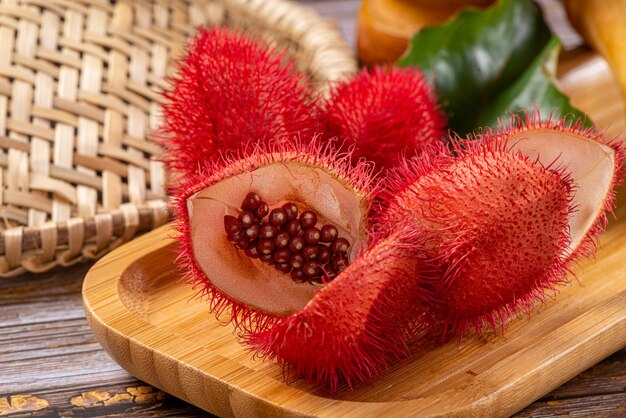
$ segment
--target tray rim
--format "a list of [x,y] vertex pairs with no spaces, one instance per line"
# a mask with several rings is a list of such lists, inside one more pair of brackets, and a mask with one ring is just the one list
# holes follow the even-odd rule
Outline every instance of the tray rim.
[[[516,393],[515,387],[502,387],[494,392],[486,393],[469,403],[449,409],[434,410],[423,402],[430,397],[388,402],[360,402],[327,398],[303,391],[283,383],[284,390],[297,392],[301,408],[295,409],[278,401],[273,401],[262,393],[262,380],[271,381],[275,388],[276,381],[266,376],[256,380],[256,384],[229,382],[227,378],[203,369],[193,355],[194,350],[170,347],[165,353],[156,349],[146,340],[145,331],[158,328],[134,314],[118,298],[108,301],[117,304],[115,312],[110,309],[103,314],[93,297],[104,289],[116,290],[122,274],[132,263],[153,252],[171,244],[171,231],[167,224],[115,250],[96,263],[88,272],[83,285],[83,303],[89,322],[97,339],[111,357],[131,374],[148,383],[210,412],[217,413],[210,405],[201,404],[173,385],[159,381],[158,372],[139,370],[132,364],[134,360],[123,359],[110,348],[109,339],[124,340],[128,342],[128,354],[132,348],[137,349],[155,362],[166,364],[168,369],[178,370],[181,366],[192,369],[208,380],[209,386],[217,385],[218,392],[228,394],[230,414],[236,409],[232,402],[242,402],[248,407],[268,415],[288,413],[295,416],[334,415],[344,412],[375,414],[396,412],[428,414],[427,416],[442,416],[457,415],[462,412],[475,414],[488,413],[500,416],[508,416],[562,384],[626,344],[626,316],[618,311],[613,316],[617,317],[610,324],[610,329],[599,327],[575,346],[558,357],[563,361],[565,357],[577,356],[586,346],[585,342],[611,333],[612,344],[603,345],[603,350],[593,350],[592,354],[585,357],[586,361],[577,361],[575,367],[560,375],[540,368],[517,379],[535,381],[537,373],[546,380],[540,389],[523,394]],[[120,308],[135,317],[133,321],[134,335],[125,335],[120,329]],[[236,369],[244,367],[231,359],[212,353],[220,358],[221,364],[227,364]],[[172,342],[184,347],[187,340],[172,334]],[[126,258],[133,249],[132,262],[117,263],[119,258]],[[621,298],[624,292],[620,292],[610,299]],[[449,391],[439,394],[442,400]],[[556,360],[547,364],[554,365]]]

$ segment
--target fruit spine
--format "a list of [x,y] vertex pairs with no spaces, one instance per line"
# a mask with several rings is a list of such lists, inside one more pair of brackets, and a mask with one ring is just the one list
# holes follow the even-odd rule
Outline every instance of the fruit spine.
[[170,170],[179,173],[193,173],[206,161],[213,161],[219,157],[219,153],[258,141],[301,139],[308,140],[318,131],[316,120],[316,104],[310,84],[302,74],[296,72],[294,62],[286,57],[285,52],[279,52],[256,39],[239,31],[225,28],[202,29],[189,43],[187,54],[180,62],[177,73],[170,81],[173,87],[165,94],[166,102],[163,107],[164,121],[161,133],[166,151],[164,158]]
[[352,79],[335,86],[321,116],[324,132],[327,137],[337,137],[344,148],[354,148],[353,158],[365,158],[374,162],[378,171],[384,171],[392,167],[403,159],[426,153],[439,152],[445,148],[445,119],[443,113],[438,107],[432,86],[420,70],[412,68],[376,67],[370,71],[364,70]]
[[539,113],[513,118],[510,125],[499,130],[487,130],[473,138],[455,142],[455,156],[436,156],[426,160],[409,162],[399,171],[387,199],[388,208],[381,221],[382,227],[391,230],[402,224],[408,224],[424,235],[427,244],[423,250],[440,266],[441,277],[434,293],[436,307],[430,318],[445,339],[446,334],[461,336],[471,327],[481,332],[488,326],[504,325],[510,318],[530,310],[558,285],[566,281],[571,263],[581,257],[593,254],[597,234],[606,225],[606,212],[612,208],[614,188],[621,180],[623,155],[621,141],[610,141],[577,123],[567,123],[565,119],[541,121]]
[[[229,321],[243,334],[268,329],[280,316],[256,309],[221,291],[199,265],[191,238],[191,223],[188,201],[196,194],[227,179],[250,173],[263,167],[294,162],[309,167],[322,169],[351,189],[365,212],[369,207],[378,187],[371,173],[371,165],[363,162],[353,167],[349,154],[339,153],[329,143],[325,144],[315,141],[305,145],[297,142],[260,144],[244,148],[234,156],[225,157],[213,163],[207,162],[197,171],[180,183],[172,192],[172,204],[175,209],[176,227],[179,234],[179,244],[177,264],[184,273],[184,281],[199,288],[199,296],[209,301],[209,310],[219,318],[226,312]],[[218,226],[213,224],[212,228],[221,227],[221,220]]]
[[412,344],[417,341],[417,334],[424,329],[419,307],[427,307],[430,301],[430,294],[426,290],[430,272],[428,263],[418,251],[420,247],[419,238],[414,231],[399,229],[384,239],[375,239],[373,244],[333,281],[325,285],[304,309],[286,318],[280,318],[271,328],[248,335],[245,339],[261,356],[276,360],[289,372],[326,385],[332,391],[336,390],[340,382],[346,382],[349,386],[358,382],[370,382],[384,373],[391,364],[410,356]]

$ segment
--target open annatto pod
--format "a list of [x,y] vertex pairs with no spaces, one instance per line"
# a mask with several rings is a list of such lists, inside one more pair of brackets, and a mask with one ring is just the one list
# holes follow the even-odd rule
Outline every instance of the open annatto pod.
[[[421,264],[415,261],[421,256],[413,234],[399,230],[370,244],[367,217],[375,187],[370,174],[370,166],[363,162],[352,167],[350,154],[339,154],[332,149],[332,144],[320,145],[315,141],[305,146],[299,144],[267,146],[262,145],[208,166],[174,191],[180,252],[177,263],[186,274],[186,280],[197,287],[201,295],[208,297],[211,311],[219,316],[225,312],[238,329],[239,335],[261,355],[277,359],[284,365],[293,366],[297,374],[334,388],[340,380],[352,383],[372,379],[384,371],[392,361],[408,355],[409,328],[415,326],[414,318],[407,314],[417,302],[426,300],[419,288]],[[345,257],[346,265],[333,271],[332,261],[328,262],[320,280],[307,281],[295,280],[276,263],[279,235],[275,235],[274,265],[268,265],[257,256],[251,257],[249,241],[239,249],[241,238],[233,239],[240,231],[238,222],[249,224],[247,217],[261,209],[261,231],[276,225],[274,215],[293,204],[298,208],[300,225],[305,225],[305,213],[316,213],[318,225],[333,225],[338,232],[331,243],[321,234],[318,246],[326,242],[336,258]],[[310,228],[291,235],[310,242]],[[349,252],[334,247],[343,238],[349,242]],[[254,245],[261,249],[263,239],[255,235]],[[282,223],[277,231],[287,232],[289,223]],[[308,245],[293,253],[304,254]],[[243,236],[255,226],[243,228]]]
[[568,223],[570,243],[564,255],[568,263],[593,256],[597,247],[598,234],[605,229],[608,221],[607,214],[613,211],[616,187],[624,181],[624,140],[618,137],[610,138],[590,127],[585,127],[580,120],[575,121],[567,118],[542,120],[537,111],[512,118],[508,127],[478,135],[476,139],[483,141],[502,141],[509,145],[512,151],[516,151],[549,167],[556,162],[571,179],[575,186],[573,201],[575,211],[571,215]]
[[[350,244],[348,257],[351,261],[367,243],[368,213],[375,187],[370,173],[371,167],[364,162],[352,167],[349,154],[338,154],[329,143],[322,145],[315,141],[307,145],[296,143],[272,144],[246,148],[237,155],[205,166],[203,170],[190,177],[173,191],[173,201],[176,211],[180,248],[179,265],[186,274],[187,281],[197,286],[202,295],[206,295],[210,304],[210,310],[219,316],[227,310],[231,320],[243,332],[262,330],[280,318],[301,310],[316,294],[321,285],[305,282],[299,283],[274,267],[249,256],[230,241],[225,230],[225,216],[239,217],[241,203],[250,192],[258,193],[267,205],[265,215],[274,208],[279,208],[287,202],[296,203],[300,214],[309,209],[316,214],[320,224],[332,224],[337,228],[339,237],[346,239]],[[263,225],[269,224],[266,218]]]
[[623,144],[617,140],[607,140],[601,135],[576,123],[568,123],[565,119],[541,121],[538,114],[512,118],[510,125],[497,131],[487,130],[455,146],[456,156],[440,156],[418,162],[407,163],[396,175],[397,180],[387,200],[388,208],[381,221],[382,227],[392,230],[401,224],[409,224],[422,233],[428,242],[424,249],[438,264],[444,274],[435,289],[436,308],[431,318],[442,333],[460,336],[471,326],[481,333],[486,326],[504,325],[510,317],[529,311],[545,297],[545,292],[566,281],[569,265],[579,258],[592,255],[595,249],[597,234],[606,226],[606,212],[612,209],[615,186],[622,180]]
[[327,285],[301,310],[278,321],[269,329],[246,336],[246,342],[252,345],[260,355],[279,361],[289,372],[326,385],[333,391],[341,381],[351,385],[356,382],[370,381],[380,376],[393,363],[409,356],[411,344],[425,324],[420,317],[422,310],[415,308],[429,306],[429,293],[425,290],[429,275],[428,261],[422,258],[420,238],[414,231],[400,228],[384,239],[377,240],[342,273]]

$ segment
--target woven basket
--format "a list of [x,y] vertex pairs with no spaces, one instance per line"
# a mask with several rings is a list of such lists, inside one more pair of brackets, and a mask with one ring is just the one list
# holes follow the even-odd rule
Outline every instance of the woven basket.
[[252,31],[289,49],[302,69],[322,86],[355,71],[356,65],[349,49],[331,23],[322,19],[313,11],[286,0],[152,0],[111,2],[106,0],[73,1],[69,0],[0,0],[0,206],[2,213],[0,248],[0,277],[11,277],[27,271],[44,272],[58,265],[67,266],[83,260],[97,258],[140,233],[165,223],[168,219],[164,189],[165,177],[163,165],[155,159],[161,152],[150,136],[150,131],[159,125],[159,93],[165,86],[164,77],[171,72],[172,62],[181,54],[184,43],[198,25],[218,24],[235,26]]

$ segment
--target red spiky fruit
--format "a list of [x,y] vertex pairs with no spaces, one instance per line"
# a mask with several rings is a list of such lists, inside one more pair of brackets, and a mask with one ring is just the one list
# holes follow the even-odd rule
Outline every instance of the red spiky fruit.
[[581,255],[591,255],[596,235],[605,226],[606,210],[611,208],[614,188],[621,177],[622,152],[619,141],[606,141],[600,136],[577,125],[551,121],[541,122],[538,115],[515,119],[508,128],[500,131],[486,131],[456,149],[457,157],[438,157],[425,164],[408,163],[398,176],[398,183],[383,221],[387,228],[394,228],[401,224],[411,224],[428,242],[424,249],[439,265],[443,275],[433,297],[438,301],[432,318],[441,330],[460,336],[471,326],[481,333],[486,326],[504,325],[510,317],[532,309],[536,302],[543,300],[546,291],[567,280],[568,265]]
[[338,84],[333,90],[321,117],[326,137],[337,137],[344,148],[354,147],[353,158],[364,158],[374,161],[378,170],[390,168],[403,158],[409,158],[424,152],[436,152],[444,149],[445,129],[445,119],[443,113],[439,108],[432,86],[420,70],[413,68],[377,67],[371,70],[364,70],[352,79]]
[[166,93],[166,103],[163,107],[164,124],[161,130],[164,137],[163,143],[166,149],[164,158],[170,169],[184,174],[196,171],[207,161],[212,161],[219,157],[219,153],[231,149],[239,149],[250,141],[274,141],[298,137],[303,140],[309,138],[318,131],[316,119],[316,104],[309,81],[301,74],[296,72],[294,62],[286,57],[285,52],[280,52],[259,40],[239,31],[226,28],[201,29],[189,43],[186,55],[181,61],[176,74],[171,80],[172,84],[171,90]]
[[566,252],[567,263],[571,263],[583,258],[591,258],[595,252],[599,233],[605,230],[608,221],[607,214],[613,211],[616,187],[624,181],[624,140],[618,137],[610,138],[590,127],[585,127],[582,121],[565,118],[556,120],[552,117],[542,121],[539,112],[515,116],[508,125],[494,131],[488,130],[476,136],[477,140],[486,142],[500,141],[509,145],[512,151],[519,152],[531,159],[535,159],[547,167],[560,166],[566,174],[570,176],[575,186],[573,202],[575,209],[568,223],[571,244]]
[[[392,361],[409,355],[408,342],[416,326],[411,307],[426,298],[417,285],[422,281],[413,233],[396,232],[370,247],[368,235],[368,212],[375,189],[369,164],[362,162],[353,167],[350,154],[340,154],[328,143],[323,146],[314,141],[305,146],[298,144],[260,145],[218,163],[208,164],[174,191],[180,253],[177,262],[189,282],[198,288],[201,295],[208,297],[211,311],[218,316],[226,313],[237,328],[240,336],[262,355],[294,367],[295,373],[335,389],[339,381],[358,382],[372,379],[382,373]],[[259,219],[269,215],[266,233],[273,228],[298,238],[336,242],[347,241],[350,249],[345,255],[345,247],[329,245],[333,252],[347,264],[318,283],[294,278],[283,270],[284,263],[269,265],[257,254],[239,249],[230,238],[245,224],[246,233],[254,228],[255,216]],[[310,229],[316,224],[334,225],[334,233],[324,227],[318,235],[294,230],[281,218],[296,213],[300,213],[299,224]],[[260,241],[257,248],[264,249],[265,238],[258,238],[258,230],[249,233]],[[284,256],[285,244],[279,251],[269,244],[269,250]],[[236,216],[240,204],[245,211]],[[277,247],[280,236],[275,235]]]
[[325,383],[333,392],[341,381],[351,385],[356,382],[370,381],[378,377],[394,362],[407,357],[410,353],[410,345],[420,324],[416,307],[426,304],[429,296],[422,285],[427,278],[425,265],[415,261],[420,259],[419,245],[412,232],[399,230],[373,245],[353,262],[344,272],[322,289],[302,310],[280,320],[269,329],[249,335],[245,340],[262,355],[276,360],[297,376],[303,376],[310,380]]
[[352,167],[349,155],[339,154],[328,144],[322,145],[315,141],[305,146],[299,143],[261,144],[242,150],[237,157],[226,157],[218,162],[205,164],[202,170],[190,177],[173,191],[180,245],[179,267],[187,273],[186,280],[196,285],[202,294],[208,297],[211,311],[220,316],[225,310],[242,333],[264,329],[278,319],[292,314],[302,309],[317,292],[319,285],[306,282],[299,283],[291,279],[289,275],[248,256],[229,241],[224,229],[224,215],[237,216],[240,204],[250,191],[256,192],[269,205],[264,214],[287,203],[295,203],[300,213],[312,210],[317,216],[318,225],[331,224],[337,228],[339,236],[349,241],[351,251],[348,257],[351,261],[367,242],[367,215],[375,189],[371,174],[371,168],[366,162]]

